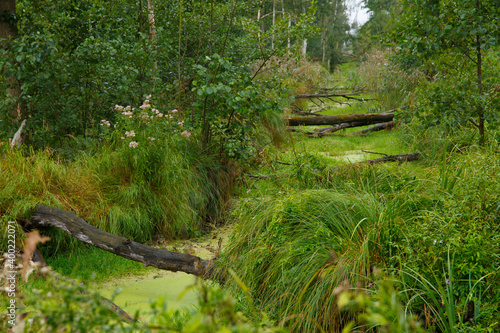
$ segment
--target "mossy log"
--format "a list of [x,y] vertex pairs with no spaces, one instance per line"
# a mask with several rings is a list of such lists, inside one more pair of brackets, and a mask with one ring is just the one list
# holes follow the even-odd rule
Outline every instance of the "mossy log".
[[213,260],[205,260],[193,255],[165,250],[152,247],[139,243],[123,237],[108,233],[90,225],[73,213],[58,208],[40,205],[33,211],[30,219],[22,223],[24,228],[29,229],[48,227],[54,227],[60,229],[70,235],[85,243],[134,261],[142,262],[146,266],[152,266],[157,268],[175,272],[179,271],[198,276],[207,279],[214,279]]
[[380,123],[376,125],[369,128],[364,129],[356,132],[351,133],[351,135],[360,135],[372,132],[384,130],[388,130],[392,129],[395,125],[395,122],[393,121],[389,121],[391,122],[381,123]]
[[358,123],[354,126],[348,126],[351,127],[362,126],[393,121],[395,112],[409,107],[409,105],[403,106],[380,113],[356,114],[329,116],[303,117],[296,117],[288,118],[288,126],[307,126],[330,125],[335,125],[340,124],[343,126],[347,126],[343,123]]
[[362,93],[363,92],[348,92],[334,93],[330,93],[323,91],[321,93],[313,94],[302,94],[294,95],[294,99],[317,98],[338,97],[342,97],[346,98],[354,96],[356,96]]
[[370,125],[375,124],[379,124],[378,122],[368,121],[364,121],[362,122],[342,123],[334,125],[330,127],[315,129],[317,130],[309,131],[305,132],[306,135],[312,137],[320,137],[327,136],[331,134],[347,128],[358,127]]
[[305,117],[294,117],[288,119],[288,126],[309,126],[328,125],[332,125],[345,123],[364,122],[370,124],[393,121],[394,116],[394,112],[386,112],[382,113],[354,114],[331,116]]
[[405,162],[414,161],[418,160],[421,156],[422,155],[418,152],[414,153],[403,154],[393,155],[388,155],[380,158],[359,162],[353,164],[369,164],[371,165],[379,163],[392,162]]

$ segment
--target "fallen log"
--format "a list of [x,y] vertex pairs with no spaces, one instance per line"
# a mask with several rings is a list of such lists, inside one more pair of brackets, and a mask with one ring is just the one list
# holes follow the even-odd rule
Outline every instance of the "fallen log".
[[294,95],[295,100],[296,99],[313,98],[322,98],[335,97],[354,98],[351,96],[356,96],[363,92],[354,92],[346,93],[342,92],[340,93],[328,93],[322,92],[324,93],[312,94],[304,94]]
[[327,108],[323,107],[312,107],[306,110],[302,110],[302,109],[294,105],[291,105],[290,108],[291,108],[291,112],[295,114],[309,116],[317,116],[321,115],[319,113],[325,110]]
[[394,117],[394,112],[385,112],[383,113],[355,114],[331,116],[305,117],[300,117],[288,118],[288,126],[302,126],[332,125],[344,123],[365,122],[378,123],[392,121]]
[[367,122],[363,121],[363,122],[342,123],[330,127],[322,128],[313,131],[309,131],[305,132],[305,134],[311,137],[322,137],[339,131],[347,128],[364,126],[369,125],[376,124],[379,122],[373,122],[369,121]]
[[349,104],[344,102],[339,101],[333,98],[337,97],[341,97],[347,100],[353,100],[361,102],[375,100],[377,100],[373,98],[369,98],[357,97],[361,92],[341,92],[337,93],[323,92],[322,93],[310,94],[301,94],[293,96],[296,99],[308,99],[314,103],[314,99],[319,99],[321,102],[323,97],[333,102],[341,104]]
[[30,219],[21,223],[23,228],[30,229],[48,227],[54,227],[60,229],[70,235],[85,243],[131,260],[141,262],[146,266],[152,266],[157,268],[175,272],[179,271],[198,276],[207,279],[215,279],[214,273],[213,260],[205,260],[193,255],[165,250],[152,247],[135,242],[129,239],[106,232],[88,224],[73,213],[58,208],[40,205],[33,211]]
[[384,130],[388,130],[395,126],[395,122],[393,121],[389,121],[391,122],[381,123],[380,123],[372,127],[368,128],[358,131],[349,134],[354,135],[360,135],[365,134],[371,132],[379,131]]
[[399,163],[405,162],[414,161],[418,160],[421,156],[422,155],[418,152],[414,153],[403,154],[393,155],[389,155],[379,158],[360,162],[351,164],[352,165],[356,165],[367,164],[371,165],[379,163],[392,162],[401,162]]
[[310,117],[298,117],[288,118],[288,126],[302,126],[333,125],[337,124],[359,122],[367,122],[366,125],[379,123],[392,121],[394,118],[394,114],[396,111],[406,109],[408,105],[401,107],[380,113],[354,114],[345,115],[329,116],[320,116],[312,118]]

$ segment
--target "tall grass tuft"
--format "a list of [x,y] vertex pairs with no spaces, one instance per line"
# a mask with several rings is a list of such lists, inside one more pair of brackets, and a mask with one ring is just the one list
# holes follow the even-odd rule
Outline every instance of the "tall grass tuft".
[[[479,317],[479,311],[482,299],[492,286],[486,282],[488,277],[494,273],[490,273],[476,280],[469,275],[467,282],[469,287],[465,290],[465,301],[459,302],[457,295],[457,288],[458,284],[454,276],[452,267],[455,255],[450,255],[450,248],[448,248],[446,267],[442,273],[434,272],[430,275],[424,275],[412,269],[407,267],[399,271],[399,273],[404,292],[400,293],[406,297],[406,311],[409,312],[415,309],[424,308],[426,311],[419,311],[422,320],[427,328],[436,327],[441,332],[452,333],[466,331],[469,326],[477,324]],[[475,331],[479,332],[483,331],[479,325]]]
[[[222,219],[235,177],[235,171],[223,166],[205,156],[199,156],[194,148],[186,144],[185,140],[180,144],[173,140],[164,140],[161,149],[140,150],[127,147],[118,149],[103,147],[93,156],[80,155],[75,161],[65,164],[46,151],[30,151],[27,155],[20,151],[5,148],[0,151],[0,211],[2,226],[9,220],[28,218],[31,210],[40,204],[53,206],[74,212],[91,224],[103,230],[141,242],[151,241],[154,237],[175,238],[192,236],[203,231],[206,222],[217,222]],[[51,242],[58,249],[73,242],[57,233],[57,241]]]
[[368,286],[372,277],[373,258],[380,257],[380,214],[383,206],[373,197],[365,194],[351,195],[344,195],[328,190],[310,190],[280,198],[268,198],[259,202],[248,202],[238,209],[240,223],[233,233],[229,248],[225,251],[223,262],[234,269],[250,291],[254,303],[274,318],[282,320],[282,325],[291,327],[294,331],[315,332],[313,331],[336,331],[349,320],[349,316],[341,318],[338,312],[335,289],[342,284],[348,284],[352,286]]

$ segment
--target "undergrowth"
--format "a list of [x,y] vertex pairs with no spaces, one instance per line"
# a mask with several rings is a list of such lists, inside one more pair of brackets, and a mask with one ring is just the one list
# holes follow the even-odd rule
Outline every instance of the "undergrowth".
[[[500,165],[494,149],[486,150],[474,146],[456,145],[451,137],[447,137],[448,146],[444,146],[429,134],[418,137],[423,160],[411,164],[361,165],[344,165],[346,161],[335,161],[322,153],[328,146],[322,147],[324,141],[297,136],[294,152],[269,151],[258,174],[247,182],[249,198],[241,202],[233,217],[240,223],[234,230],[230,247],[224,253],[225,264],[235,269],[249,287],[253,302],[284,326],[300,332],[349,330],[364,323],[416,325],[432,331],[437,327],[443,332],[490,332],[499,326],[500,303],[498,270],[500,266],[500,221],[498,217],[500,197],[500,184],[497,180]],[[398,305],[394,305],[395,317],[373,316],[372,320],[356,311],[381,311],[374,302],[387,296],[386,283],[374,277],[375,268],[381,268],[396,287],[393,291],[408,317],[401,320]],[[338,312],[339,294],[347,290],[359,303],[347,312]],[[417,146],[414,140],[398,143],[399,150]],[[391,151],[383,143],[376,151]],[[367,292],[371,295],[367,298],[359,296]],[[413,132],[406,132],[407,140]],[[377,134],[383,138],[388,134]]]
[[[500,222],[497,216],[500,201],[498,183],[489,181],[490,177],[498,172],[498,164],[491,165],[483,155],[472,153],[450,163],[449,168],[440,170],[429,169],[425,178],[419,178],[409,170],[398,170],[382,167],[344,167],[329,175],[330,182],[322,184],[326,189],[307,190],[274,198],[247,201],[238,209],[236,218],[240,223],[235,229],[230,248],[225,253],[228,265],[235,268],[250,288],[254,300],[276,319],[289,318],[282,323],[298,331],[315,331],[317,326],[326,331],[337,331],[352,318],[345,314],[339,316],[336,305],[337,297],[336,288],[343,283],[356,288],[367,288],[372,281],[372,268],[377,267],[395,272],[410,270],[444,288],[447,280],[448,250],[455,254],[455,260],[449,264],[454,276],[455,290],[453,296],[457,303],[457,309],[461,309],[470,301],[469,285],[479,283],[483,291],[498,288],[498,268],[500,264],[500,238],[498,234]],[[479,323],[492,324],[500,310],[498,306],[499,295],[490,291],[482,296],[482,306],[474,320]],[[428,328],[437,324],[436,317],[424,310],[424,303],[414,302],[407,308],[426,322]],[[408,300],[420,293],[419,285],[423,279],[414,279],[415,275],[395,274],[415,292],[407,291]]]
[[[156,236],[169,237],[187,237],[201,232],[207,219],[223,210],[222,193],[225,189],[223,170],[207,157],[199,156],[184,143],[183,147],[164,140],[165,147],[159,155],[155,156],[158,160],[156,166],[149,175],[144,173],[136,163],[142,159],[152,161],[149,152],[127,151],[128,147],[117,150],[103,148],[98,154],[91,156],[82,155],[78,160],[68,164],[58,160],[46,151],[32,151],[25,155],[22,151],[10,150],[4,146],[1,152],[0,205],[1,223],[5,224],[9,220],[27,218],[37,205],[43,204],[71,211],[91,224],[103,230],[142,242],[148,242]],[[69,242],[68,238],[60,235],[54,238],[58,248]]]

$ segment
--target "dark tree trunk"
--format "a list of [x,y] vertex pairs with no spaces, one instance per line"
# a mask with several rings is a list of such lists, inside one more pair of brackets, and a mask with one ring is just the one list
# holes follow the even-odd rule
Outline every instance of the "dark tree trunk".
[[[15,14],[16,12],[16,0],[0,0],[0,39],[6,39],[8,43],[17,37],[17,33],[16,18]],[[0,79],[5,80],[8,86],[6,93],[16,98],[20,95],[20,90],[19,83],[11,78],[5,77]],[[14,104],[12,107],[12,113],[15,117],[19,117],[18,111],[18,107]],[[7,57],[11,57],[11,55],[7,53]]]
[[378,120],[374,122],[368,121],[360,121],[362,122],[343,123],[335,125],[330,127],[322,128],[317,129],[313,131],[308,131],[304,133],[307,135],[313,137],[322,137],[331,135],[335,135],[334,133],[348,128],[365,126],[375,124],[379,124]]
[[390,112],[386,112],[382,113],[360,114],[339,115],[335,116],[302,117],[296,117],[288,119],[288,126],[298,126],[302,125],[306,126],[323,125],[332,125],[345,123],[364,122],[370,124],[392,121],[394,117],[394,113]]
[[17,37],[17,31],[14,19],[16,11],[16,0],[2,0],[0,3],[0,12],[1,16],[0,23],[0,38],[4,38],[8,40],[13,39]]
[[394,121],[389,121],[391,122],[381,123],[376,125],[372,127],[368,128],[355,132],[351,133],[351,135],[356,135],[365,134],[371,132],[379,131],[384,130],[390,130],[395,125]]
[[405,162],[414,161],[418,160],[421,156],[421,154],[417,152],[418,153],[412,153],[396,155],[390,155],[375,159],[359,162],[354,164],[369,164],[371,165],[379,163],[392,162]]
[[189,254],[181,253],[155,248],[138,243],[125,238],[108,233],[88,224],[82,219],[71,212],[48,206],[40,205],[34,211],[31,216],[30,220],[21,223],[24,228],[29,229],[48,227],[54,227],[62,230],[72,236],[85,243],[134,261],[142,262],[146,266],[152,266],[157,268],[176,272],[179,271],[209,279],[214,279],[213,261],[208,261]]

